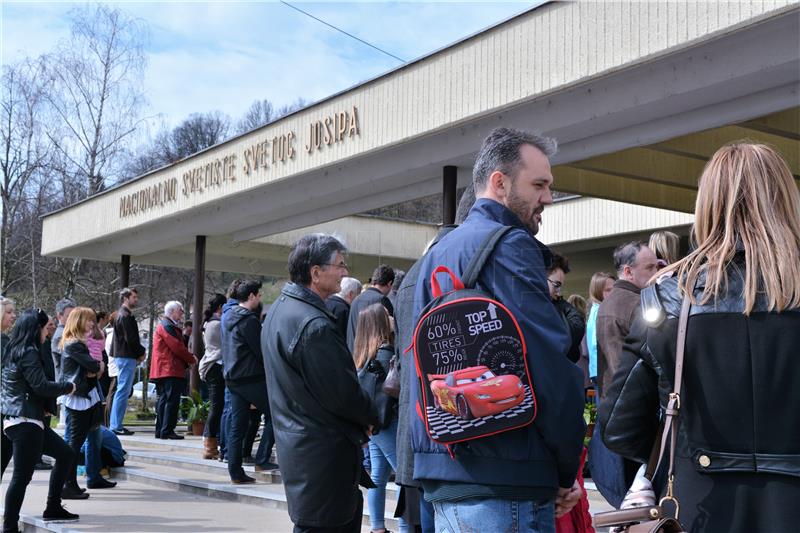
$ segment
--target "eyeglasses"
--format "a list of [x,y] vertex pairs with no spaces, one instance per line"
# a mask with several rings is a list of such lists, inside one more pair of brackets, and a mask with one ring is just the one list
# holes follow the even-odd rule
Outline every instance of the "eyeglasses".
[[325,263],[322,265],[327,266],[332,266],[340,268],[340,269],[349,270],[349,268],[347,264],[343,262],[339,263]]
[[555,289],[559,289],[562,287],[563,283],[559,281],[555,280],[552,280],[548,278],[547,281],[553,284],[553,285]]

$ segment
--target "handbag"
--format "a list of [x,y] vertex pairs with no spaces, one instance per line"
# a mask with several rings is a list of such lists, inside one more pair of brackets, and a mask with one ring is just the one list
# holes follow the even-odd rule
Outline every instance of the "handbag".
[[382,389],[385,394],[395,399],[399,399],[401,386],[399,362],[397,355],[395,354],[389,362],[389,369],[383,384]]
[[[659,439],[654,443],[654,451],[658,447],[658,454],[652,453],[646,469],[650,477],[657,471],[669,441],[669,465],[667,475],[667,491],[665,496],[661,498],[658,505],[618,510],[595,515],[593,521],[594,528],[611,527],[616,532],[639,533],[683,533],[687,530],[679,522],[679,503],[674,493],[674,462],[677,443],[677,421],[681,402],[680,393],[681,389],[687,326],[691,302],[687,293],[683,299],[678,326],[674,388],[670,394],[665,412],[664,426]],[[669,501],[675,508],[674,518],[666,516],[663,505]]]
[[381,363],[376,359],[372,359],[362,368],[358,371],[357,375],[360,386],[367,394],[375,407],[378,414],[378,430],[387,428],[393,421],[396,415],[397,401],[383,393],[382,386],[387,376],[387,374]]

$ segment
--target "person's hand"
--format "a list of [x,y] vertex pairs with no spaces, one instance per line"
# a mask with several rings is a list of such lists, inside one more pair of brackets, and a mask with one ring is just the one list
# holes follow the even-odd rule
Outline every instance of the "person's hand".
[[[91,372],[87,372],[86,375],[87,378],[92,378],[97,377],[98,374],[96,373]],[[74,383],[73,384],[74,386]]]
[[137,364],[140,364],[145,360],[146,356],[144,355],[143,355],[137,359]]
[[365,430],[364,432],[367,437],[367,441],[362,444],[362,448],[367,448],[369,443],[369,438],[372,436],[374,427],[375,426],[369,425]]
[[555,512],[556,518],[559,518],[570,512],[578,502],[582,495],[582,490],[577,480],[576,479],[571,488],[559,488],[558,491],[555,503]]

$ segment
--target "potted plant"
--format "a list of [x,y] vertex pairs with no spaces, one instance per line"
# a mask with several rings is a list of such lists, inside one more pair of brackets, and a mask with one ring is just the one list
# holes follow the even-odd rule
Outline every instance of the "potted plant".
[[586,435],[586,439],[587,441],[592,437],[595,426],[597,414],[597,407],[596,403],[592,402],[586,402],[584,410],[584,419],[587,426]]
[[191,430],[192,435],[199,436],[203,435],[205,423],[208,417],[208,413],[210,405],[210,401],[203,401],[198,391],[194,389],[190,396],[186,396],[181,399],[181,410],[186,413],[185,419]]

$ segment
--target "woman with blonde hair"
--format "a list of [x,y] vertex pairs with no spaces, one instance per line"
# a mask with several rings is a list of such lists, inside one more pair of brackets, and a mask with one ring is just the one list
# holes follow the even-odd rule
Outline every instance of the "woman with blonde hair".
[[[379,412],[380,426],[370,439],[369,448],[372,480],[377,487],[369,490],[367,496],[372,532],[386,532],[384,518],[386,487],[391,469],[397,469],[396,442],[398,421],[397,400],[385,394],[381,387],[389,370],[389,363],[394,354],[394,333],[390,317],[386,308],[380,303],[375,303],[362,310],[358,316],[354,341],[353,357],[361,385]],[[399,518],[400,532],[407,531],[407,524],[403,518]]]
[[648,246],[656,255],[658,262],[659,268],[662,268],[677,261],[679,258],[680,239],[678,235],[670,231],[663,230],[652,233],[649,239]]
[[653,414],[666,405],[674,383],[678,317],[685,294],[691,302],[682,375],[673,492],[680,505],[680,519],[687,531],[791,532],[800,524],[800,424],[800,365],[796,364],[800,338],[800,194],[789,166],[773,148],[765,145],[740,142],[721,147],[708,162],[700,179],[692,235],[694,250],[659,273],[674,272],[674,277],[659,276],[659,282],[642,292],[645,309],[632,328],[614,384],[599,409],[606,444],[613,452],[646,463],[660,423]]
[[[76,384],[75,391],[64,398],[64,405],[67,410],[69,430],[69,443],[77,456],[84,442],[87,442],[85,460],[89,489],[113,488],[117,483],[108,481],[100,475],[101,464],[100,453],[102,446],[102,433],[100,427],[103,420],[102,393],[97,380],[106,368],[103,361],[94,359],[90,353],[88,343],[96,328],[95,313],[92,309],[84,307],[75,307],[68,316],[60,343],[62,351],[62,378]],[[75,468],[70,471],[61,496],[66,499],[85,499],[89,496],[78,486]]]

